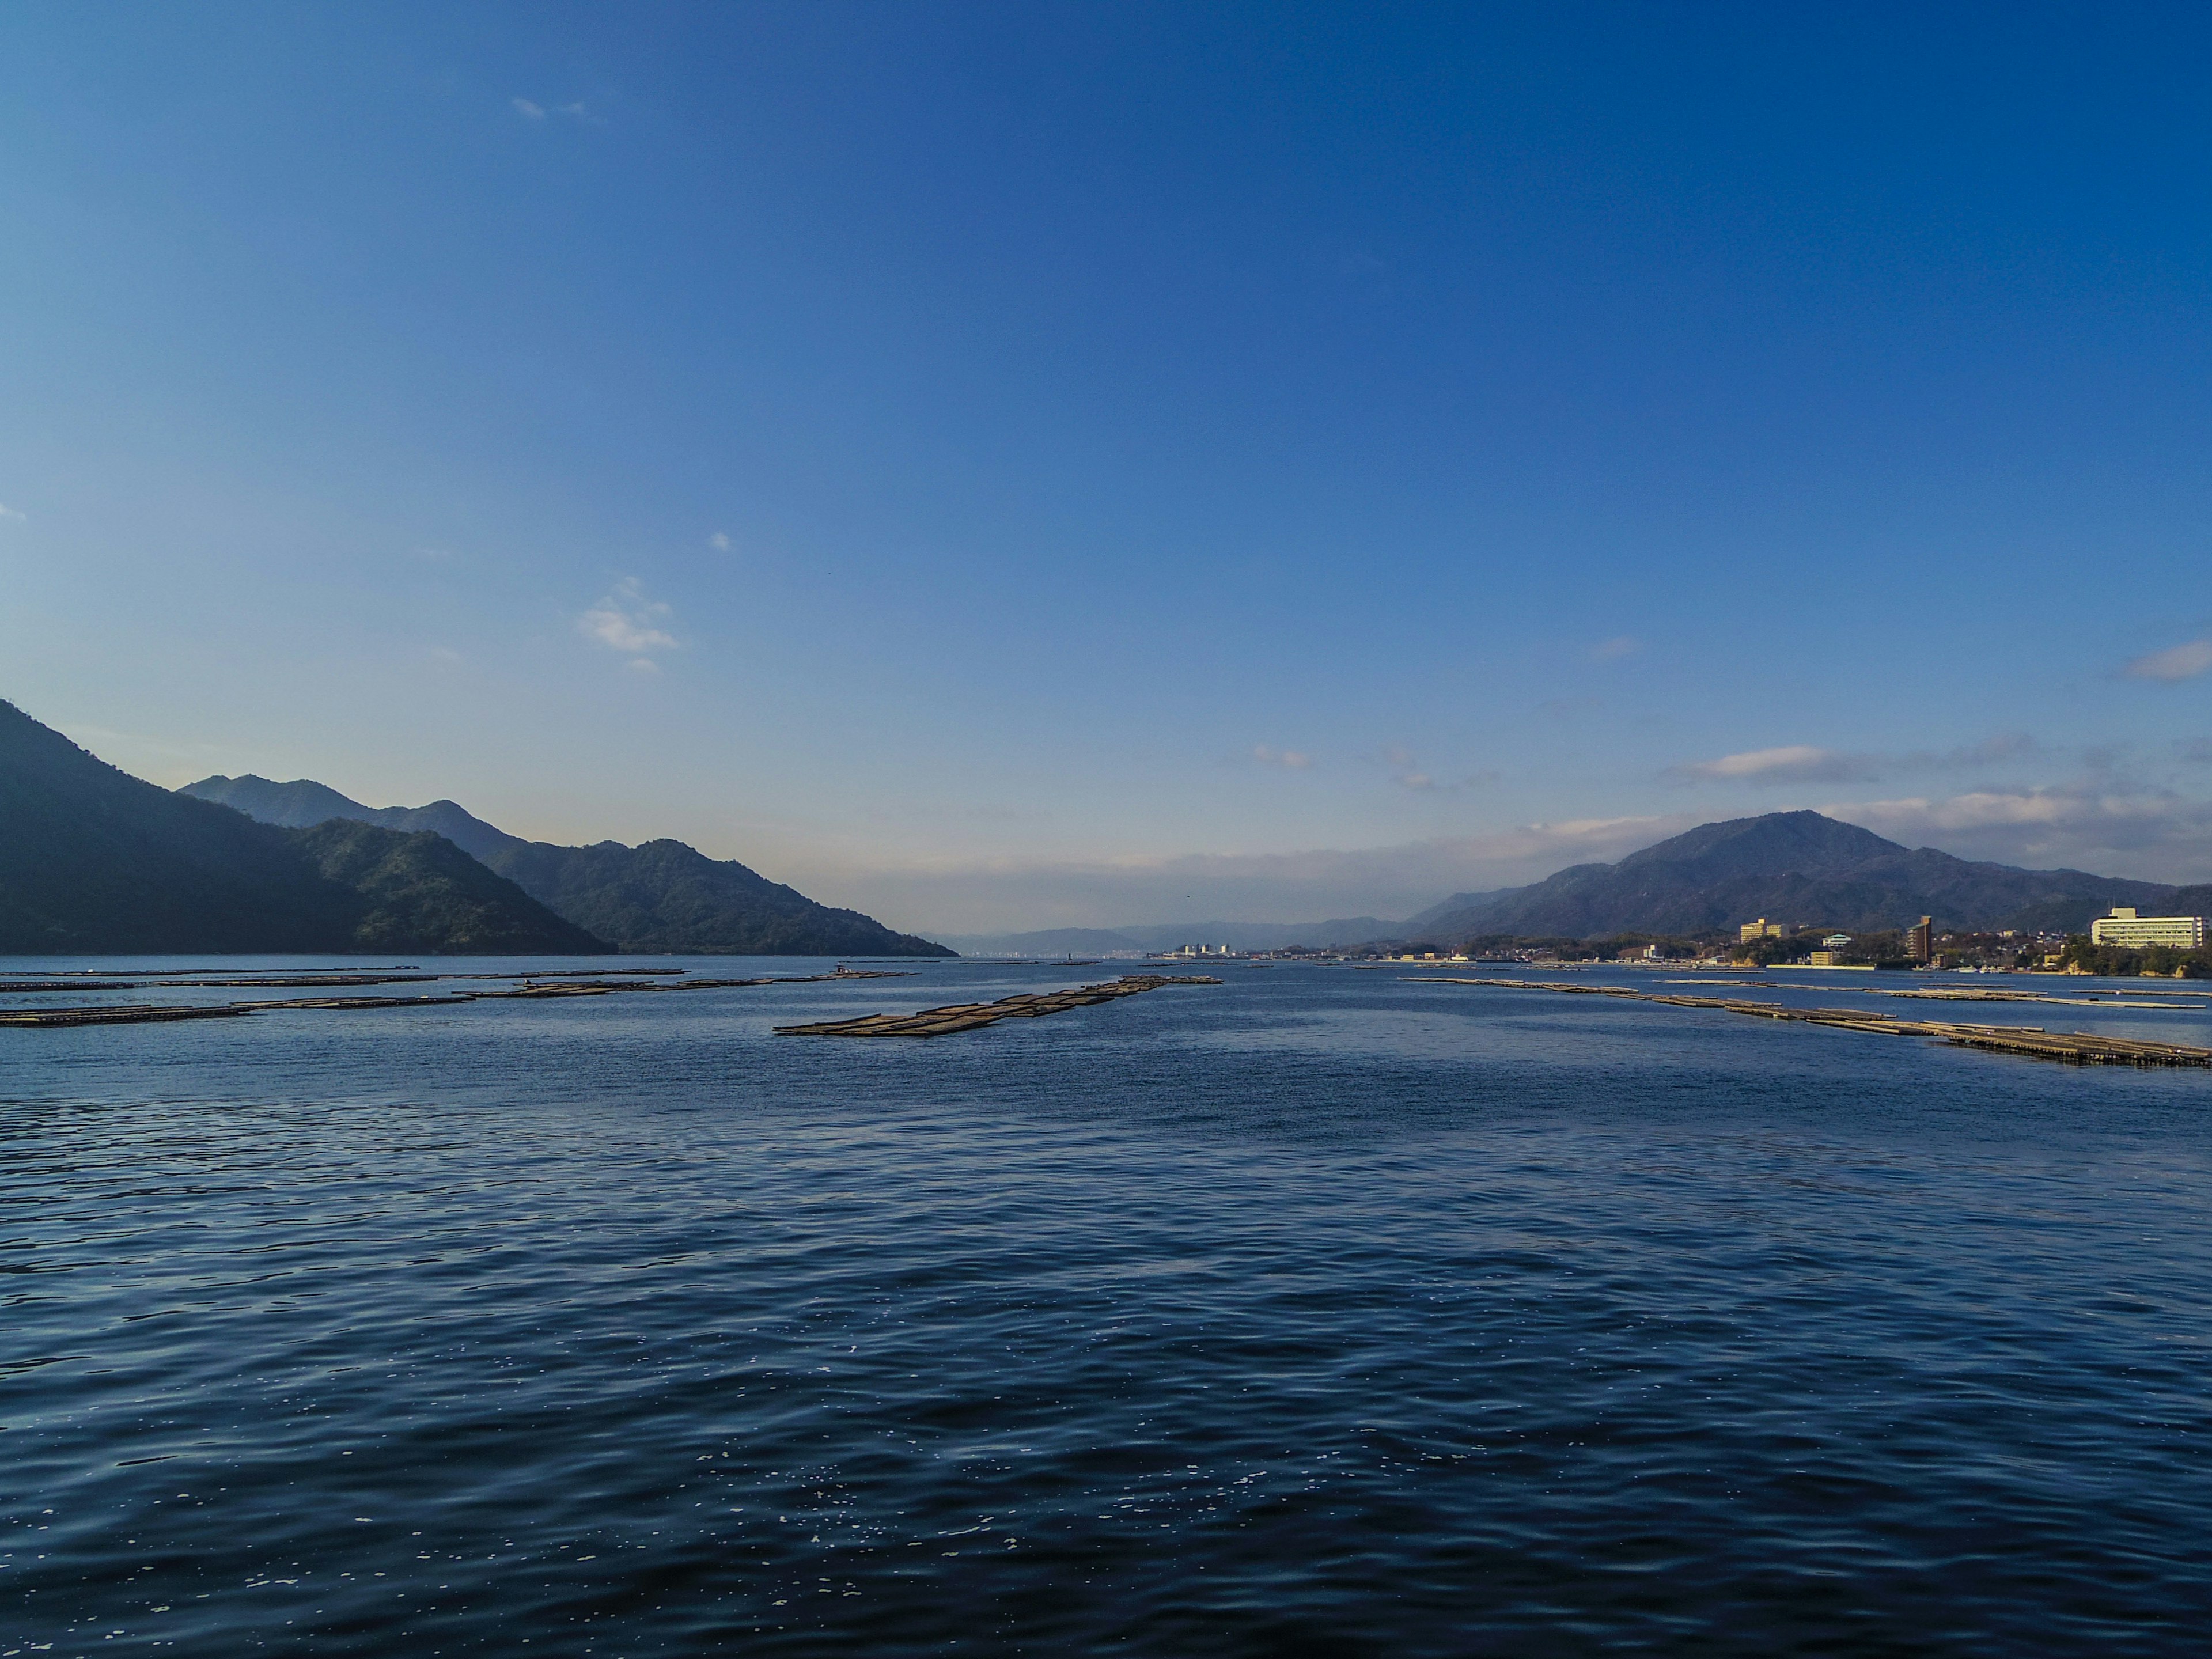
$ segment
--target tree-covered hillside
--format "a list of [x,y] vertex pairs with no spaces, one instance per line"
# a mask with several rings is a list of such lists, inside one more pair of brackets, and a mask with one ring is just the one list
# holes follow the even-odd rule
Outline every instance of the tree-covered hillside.
[[106,764],[7,703],[0,702],[0,952],[14,954],[413,951],[434,952],[574,953],[605,950],[601,941],[548,911],[517,888],[431,836],[412,836],[364,826],[295,832],[259,823],[228,807],[164,791]]

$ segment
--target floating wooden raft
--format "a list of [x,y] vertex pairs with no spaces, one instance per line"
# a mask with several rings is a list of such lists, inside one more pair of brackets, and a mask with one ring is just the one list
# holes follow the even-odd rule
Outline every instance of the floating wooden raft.
[[2212,1066],[2212,1049],[2078,1033],[2054,1034],[2035,1027],[1982,1025],[1895,1018],[1878,1012],[1848,1009],[1797,1009],[1765,1001],[1643,993],[1624,988],[1503,979],[1423,976],[1422,982],[1456,983],[1572,994],[1600,995],[1686,1007],[1716,1009],[1740,1014],[1881,1034],[1938,1038],[1954,1045],[2077,1064],[2130,1065],[2139,1066]]
[[[56,1008],[0,1010],[0,1027],[61,1027],[173,1022],[242,1016],[281,1010],[355,1011],[431,1006],[454,1006],[478,1000],[599,996],[621,992],[719,989],[790,983],[811,983],[908,975],[898,970],[841,970],[828,974],[734,979],[705,979],[663,983],[643,981],[562,978],[544,984],[534,976],[509,989],[468,990],[434,996],[324,997],[260,1000],[216,1005],[110,1004]],[[478,979],[506,976],[480,975],[420,975],[423,978]],[[652,969],[644,971],[667,975],[684,970]],[[295,985],[321,982],[310,979],[291,982]],[[364,978],[360,983],[393,982]],[[210,984],[251,981],[194,981]],[[137,988],[126,985],[100,988]]]
[[848,1020],[775,1027],[776,1034],[860,1037],[897,1036],[928,1037],[979,1029],[1009,1018],[1035,1018],[1108,1001],[1173,985],[1218,985],[1224,981],[1212,975],[1170,976],[1140,975],[1054,993],[1017,994],[992,1002],[948,1006],[904,1015],[880,1014]]
[[210,1006],[132,1004],[25,1010],[0,1011],[0,1026],[52,1027],[156,1023],[236,1017],[282,1009],[356,1010],[459,1005],[477,999],[473,994],[443,996],[327,998],[263,1000]]

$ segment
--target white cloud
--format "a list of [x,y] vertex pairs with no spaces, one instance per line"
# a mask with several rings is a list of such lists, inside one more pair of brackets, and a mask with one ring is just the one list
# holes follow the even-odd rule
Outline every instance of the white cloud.
[[1863,775],[1866,764],[1859,759],[1813,745],[1795,744],[1736,753],[1674,769],[1671,775],[1691,781],[1748,779],[1825,780],[1837,781]]
[[2102,874],[2180,883],[2212,880],[2212,804],[2157,787],[2112,786],[2102,777],[2066,785],[2011,790],[1978,790],[1943,798],[1916,797],[1822,805],[1818,810],[1911,845],[1935,845],[1958,856],[2033,867],[2068,866]]
[[677,649],[679,642],[658,624],[672,613],[668,604],[647,599],[636,578],[624,578],[596,605],[585,611],[577,623],[580,631],[611,648],[652,665],[641,653]]
[[1677,782],[1742,781],[1767,783],[1864,781],[1890,772],[1968,772],[2048,752],[2030,734],[2011,732],[1945,751],[1923,750],[1884,753],[1843,752],[1807,744],[1789,745],[1738,753],[1667,769],[1661,777]]
[[1589,654],[1593,660],[1601,661],[1616,660],[1636,653],[1642,649],[1641,641],[1631,636],[1618,636],[1598,643],[1590,648]]
[[21,511],[9,507],[3,504],[0,504],[0,520],[9,520],[19,521],[27,521],[27,515]]
[[607,126],[607,121],[580,100],[554,106],[550,110],[531,99],[517,96],[510,100],[511,106],[526,119],[543,122],[550,114],[557,114],[583,124],[599,127]]
[[2172,683],[2199,677],[2212,669],[2212,639],[2200,639],[2135,659],[2121,671],[2128,678]]
[[708,537],[708,544],[716,551],[727,552],[732,550],[733,544],[731,538],[725,532],[718,531]]
[[1381,750],[1381,759],[1392,769],[1394,781],[1401,787],[1413,793],[1450,792],[1478,788],[1498,782],[1499,775],[1494,769],[1470,774],[1456,781],[1447,781],[1425,767],[1414,754],[1401,744],[1391,744]]
[[1309,769],[1313,764],[1310,755],[1293,750],[1277,750],[1267,744],[1259,744],[1252,751],[1253,758],[1259,763],[1295,770]]

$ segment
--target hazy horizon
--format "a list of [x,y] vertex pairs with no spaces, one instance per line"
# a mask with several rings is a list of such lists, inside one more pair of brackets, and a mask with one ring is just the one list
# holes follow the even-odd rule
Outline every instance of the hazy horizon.
[[128,14],[22,6],[0,18],[0,202],[9,215],[0,411],[0,695],[125,770],[172,787],[215,773],[316,780],[374,806],[451,799],[514,834],[566,843],[672,836],[908,932],[974,934],[1163,919],[1405,917],[1454,891],[1516,885],[1713,820],[1803,807],[1965,857],[2173,882],[2212,880],[2212,602],[2204,592],[2211,251],[2203,16],[2091,12],[1999,31],[1975,15],[1164,7],[289,7],[226,4]]

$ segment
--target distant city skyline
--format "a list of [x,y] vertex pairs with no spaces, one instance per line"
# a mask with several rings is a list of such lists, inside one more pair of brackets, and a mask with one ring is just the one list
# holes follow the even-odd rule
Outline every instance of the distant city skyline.
[[340,7],[217,5],[112,13],[27,5],[0,16],[0,696],[126,770],[172,787],[216,773],[313,779],[380,807],[450,798],[512,833],[566,842],[671,836],[909,932],[966,933],[1191,920],[1388,916],[1626,852],[1700,822],[1803,806],[1963,856],[2174,882],[2212,880],[2212,599],[2209,586],[2212,105],[2200,82],[2212,21],[2188,10],[2064,8],[1990,24],[1980,13],[1144,6]]

